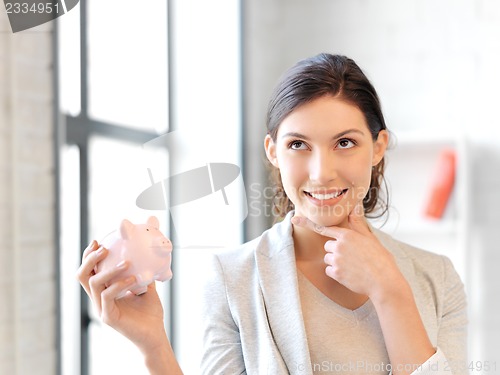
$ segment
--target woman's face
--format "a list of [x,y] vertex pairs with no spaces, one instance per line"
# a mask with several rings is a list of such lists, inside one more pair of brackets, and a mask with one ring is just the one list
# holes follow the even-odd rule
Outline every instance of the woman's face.
[[285,118],[279,126],[275,143],[269,135],[265,139],[266,154],[272,164],[280,170],[284,190],[294,205],[296,215],[305,216],[317,224],[327,226],[337,225],[346,226],[348,216],[357,203],[363,200],[369,190],[372,168],[382,160],[388,141],[388,133],[384,130],[379,133],[378,139],[374,142],[363,114],[357,107],[330,96],[324,96],[297,108]]

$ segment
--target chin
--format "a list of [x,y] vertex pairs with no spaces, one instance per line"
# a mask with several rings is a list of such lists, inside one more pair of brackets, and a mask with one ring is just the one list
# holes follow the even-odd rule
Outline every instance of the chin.
[[316,224],[327,227],[334,226],[345,226],[347,219],[347,215],[340,215],[316,213],[304,213],[303,215]]
[[316,224],[321,225],[326,227],[337,226],[345,226],[346,220],[345,218],[331,217],[316,217],[314,221]]

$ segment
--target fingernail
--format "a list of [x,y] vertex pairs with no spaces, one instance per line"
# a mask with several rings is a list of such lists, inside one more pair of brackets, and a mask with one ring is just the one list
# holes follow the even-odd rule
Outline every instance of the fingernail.
[[101,246],[97,251],[97,255],[99,256],[103,254],[105,252],[105,248]]
[[120,262],[116,265],[116,268],[125,268],[126,266],[127,265],[125,260],[124,260]]
[[314,230],[320,233],[323,232],[324,228],[324,226],[316,224],[314,224]]

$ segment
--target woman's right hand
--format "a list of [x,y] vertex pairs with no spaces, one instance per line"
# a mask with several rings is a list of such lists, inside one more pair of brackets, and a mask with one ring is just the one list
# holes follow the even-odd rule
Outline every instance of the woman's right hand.
[[[155,287],[155,283],[150,284],[147,292],[139,296],[128,292],[125,297],[117,299],[118,295],[129,288],[135,281],[135,277],[119,278],[120,274],[130,266],[126,261],[113,269],[95,273],[96,265],[107,256],[108,250],[99,245],[95,240],[83,252],[82,263],[78,270],[78,279],[90,298],[98,314],[102,321],[116,330],[132,341],[144,353],[148,353],[166,345],[170,346],[165,331],[163,321],[163,308]],[[105,287],[113,278],[118,278],[109,287]]]

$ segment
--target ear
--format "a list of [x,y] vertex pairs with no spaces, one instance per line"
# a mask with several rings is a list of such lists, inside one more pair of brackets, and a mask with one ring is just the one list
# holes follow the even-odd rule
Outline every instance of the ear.
[[155,229],[159,229],[159,221],[156,216],[150,216],[147,221],[147,224],[155,228]]
[[374,142],[374,149],[372,161],[372,165],[375,166],[381,161],[385,154],[385,152],[388,146],[389,140],[389,133],[385,130],[381,130],[378,134],[377,138]]
[[272,138],[269,134],[267,134],[264,141],[264,144],[266,155],[268,159],[274,167],[279,168],[279,167],[276,155],[276,145]]
[[123,219],[120,226],[120,233],[122,238],[124,239],[128,239],[131,237],[133,229],[134,229],[134,224],[128,220],[127,219]]

